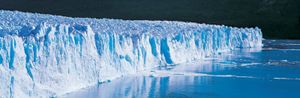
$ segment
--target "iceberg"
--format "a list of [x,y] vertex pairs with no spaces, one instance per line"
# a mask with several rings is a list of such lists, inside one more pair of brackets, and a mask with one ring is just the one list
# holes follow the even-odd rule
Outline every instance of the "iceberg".
[[46,97],[55,97],[90,86],[96,85],[103,82],[119,77],[131,74],[137,74],[141,71],[146,70],[160,66],[167,66],[199,60],[211,56],[240,48],[258,48],[262,46],[262,34],[260,28],[239,28],[220,25],[211,25],[185,22],[171,21],[124,20],[116,19],[73,18],[61,16],[13,11],[8,11],[0,10],[0,97],[7,98]]

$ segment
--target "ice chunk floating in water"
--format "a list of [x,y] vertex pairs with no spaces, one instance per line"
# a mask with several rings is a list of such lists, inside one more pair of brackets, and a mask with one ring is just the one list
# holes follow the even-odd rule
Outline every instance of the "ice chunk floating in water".
[[165,66],[182,63],[204,58],[218,53],[232,50],[236,48],[253,48],[262,46],[262,34],[260,28],[239,28],[224,26],[181,22],[161,21],[136,21],[105,19],[73,18],[58,16],[18,12],[14,11],[0,11],[0,84],[0,95],[5,98],[14,97],[48,97],[60,95],[105,81],[128,74],[133,74],[141,70],[145,70],[159,66]]

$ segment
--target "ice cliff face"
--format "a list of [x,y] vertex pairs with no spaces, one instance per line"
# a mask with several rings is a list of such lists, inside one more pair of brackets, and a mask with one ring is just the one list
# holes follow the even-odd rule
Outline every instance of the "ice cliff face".
[[72,18],[57,16],[27,13],[12,11],[0,11],[0,97],[8,98],[13,97],[48,97],[60,95],[72,91],[89,86],[118,77],[129,74],[134,74],[142,70],[146,70],[155,67],[183,63],[199,59],[219,53],[237,48],[246,48],[261,47],[262,43],[262,34],[260,29],[256,28],[238,28],[223,26],[191,23],[162,21],[135,21],[104,19]]

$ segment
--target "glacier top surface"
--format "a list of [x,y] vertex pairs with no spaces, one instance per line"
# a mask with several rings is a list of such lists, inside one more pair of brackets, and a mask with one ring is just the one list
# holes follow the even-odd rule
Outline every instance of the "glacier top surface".
[[22,34],[17,33],[25,27],[27,27],[26,29],[33,29],[37,26],[44,24],[52,25],[56,26],[63,25],[71,25],[80,27],[89,25],[95,32],[106,33],[132,34],[149,33],[153,35],[158,35],[162,36],[167,35],[170,33],[195,32],[199,30],[209,30],[226,28],[240,30],[256,30],[260,28],[240,28],[232,27],[221,25],[213,25],[201,24],[189,22],[167,21],[159,21],[137,20],[132,20],[110,19],[106,19],[84,18],[73,18],[61,16],[42,14],[33,13],[29,13],[14,11],[10,11],[0,10],[0,36],[11,35],[26,36]]

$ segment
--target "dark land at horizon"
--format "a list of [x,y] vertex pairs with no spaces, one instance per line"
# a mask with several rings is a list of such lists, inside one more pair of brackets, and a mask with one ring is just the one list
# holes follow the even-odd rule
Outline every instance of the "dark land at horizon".
[[299,12],[300,0],[0,0],[0,10],[14,10],[38,13],[42,13],[75,17],[107,18],[133,20],[160,20],[183,21],[212,24],[220,24],[239,27],[258,27],[262,29],[264,38],[271,39],[300,39],[300,17]]

